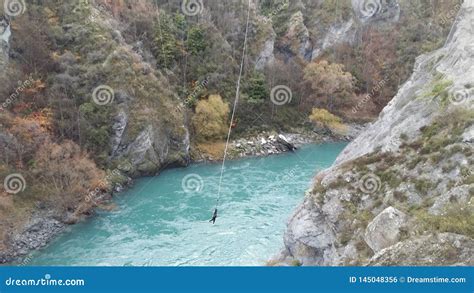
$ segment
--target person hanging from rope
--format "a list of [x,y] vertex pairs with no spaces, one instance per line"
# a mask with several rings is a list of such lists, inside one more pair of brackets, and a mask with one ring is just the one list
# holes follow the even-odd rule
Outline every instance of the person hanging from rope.
[[221,195],[221,190],[223,179],[228,148],[233,127],[237,127],[237,119],[235,119],[235,116],[240,94],[241,81],[244,67],[244,64],[247,47],[248,34],[249,30],[251,5],[251,0],[249,0],[248,3],[247,17],[246,24],[244,42],[240,67],[239,73],[237,81],[235,100],[233,105],[231,118],[226,141],[220,174],[218,188],[217,199],[215,209],[212,217],[210,221],[214,224],[217,218],[218,209]]
[[208,221],[211,222],[212,222],[214,225],[217,218],[218,214],[217,215],[218,211],[217,208],[215,208],[212,218]]

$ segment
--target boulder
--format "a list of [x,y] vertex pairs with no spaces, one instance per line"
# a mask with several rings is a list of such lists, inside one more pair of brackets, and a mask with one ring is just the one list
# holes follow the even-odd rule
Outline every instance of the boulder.
[[282,135],[278,135],[277,142],[284,146],[286,148],[290,151],[292,151],[297,150],[296,146],[290,142],[288,140],[286,137]]
[[455,266],[463,265],[474,266],[474,243],[473,239],[465,236],[452,233],[440,233],[420,236],[398,243],[382,250],[372,257],[368,265],[375,266],[388,266],[392,265],[405,266],[430,266],[442,264],[448,266],[450,265]]
[[395,244],[400,241],[400,231],[405,225],[407,220],[407,216],[402,212],[392,207],[388,207],[375,217],[369,224],[366,229],[364,240],[373,251],[377,252],[385,248]]

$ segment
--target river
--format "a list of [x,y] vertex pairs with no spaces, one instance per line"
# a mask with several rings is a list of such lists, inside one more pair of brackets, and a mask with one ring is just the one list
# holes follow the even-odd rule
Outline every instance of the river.
[[220,169],[220,164],[196,164],[186,168],[165,170],[158,176],[136,180],[134,186],[114,199],[117,208],[112,211],[100,211],[97,216],[73,226],[45,248],[32,254],[29,265],[102,266],[244,266],[263,265],[283,247],[283,234],[287,220],[298,204],[302,202],[305,191],[310,187],[312,179],[317,172],[330,166],[345,146],[342,142],[306,146],[296,152],[261,158],[250,158],[228,162],[225,170],[217,222],[213,225],[208,222],[216,201]]

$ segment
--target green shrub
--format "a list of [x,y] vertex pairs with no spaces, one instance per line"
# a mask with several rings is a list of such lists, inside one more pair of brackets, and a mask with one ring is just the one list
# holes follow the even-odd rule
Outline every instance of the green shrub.
[[418,213],[417,217],[421,223],[421,226],[424,231],[441,232],[449,232],[468,236],[469,237],[474,238],[474,207],[471,205],[461,205],[453,204],[455,205],[448,206],[442,215],[432,215],[425,211],[425,210]]
[[195,116],[192,119],[192,123],[195,131],[197,140],[202,142],[205,141],[216,141],[225,138],[228,128],[229,105],[223,101],[220,95],[212,95],[206,100],[202,100],[197,103]]
[[332,132],[339,134],[343,134],[347,131],[346,126],[342,123],[342,119],[324,109],[314,108],[312,111],[312,113],[309,118],[314,123],[319,127],[326,128],[330,130]]

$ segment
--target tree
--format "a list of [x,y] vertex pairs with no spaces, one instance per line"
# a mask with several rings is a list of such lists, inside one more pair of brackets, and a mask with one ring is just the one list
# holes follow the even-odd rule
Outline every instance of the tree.
[[51,37],[50,27],[44,23],[43,18],[37,19],[30,16],[22,17],[22,25],[13,26],[12,41],[11,39],[12,49],[22,58],[18,58],[22,66],[25,73],[32,74],[46,74],[46,73],[57,69],[57,65],[51,56],[51,51],[54,41]]
[[196,112],[192,120],[193,127],[196,133],[196,137],[198,141],[215,141],[224,138],[227,132],[229,111],[229,105],[223,101],[220,95],[210,95],[208,99],[199,101],[196,107]]
[[247,92],[248,97],[248,101],[251,103],[262,103],[268,96],[268,92],[265,83],[265,79],[262,73],[254,73],[250,79],[249,82]]
[[80,140],[81,146],[85,147],[86,150],[90,151],[97,163],[101,164],[105,164],[110,145],[111,126],[109,122],[112,118],[112,111],[111,107],[105,106],[100,106],[93,103],[84,103],[79,108],[78,118],[79,130],[81,135]]
[[204,31],[202,28],[198,27],[193,27],[189,29],[187,41],[187,50],[190,54],[194,55],[198,54],[206,49],[206,44]]
[[312,113],[309,118],[317,127],[321,129],[328,130],[333,133],[338,134],[344,134],[346,131],[346,126],[342,123],[342,119],[326,110],[325,109],[313,108]]
[[349,72],[345,72],[343,65],[334,63],[332,64],[324,60],[319,62],[308,64],[304,71],[304,78],[311,86],[313,93],[309,98],[310,105],[324,105],[331,111],[336,107],[341,105],[345,100],[353,95],[354,87],[354,78]]
[[152,51],[157,60],[158,64],[165,68],[169,68],[172,67],[179,54],[179,44],[178,40],[176,36],[176,29],[172,20],[168,15],[162,14],[159,18],[157,24],[155,28],[155,34],[154,41],[152,47]]

